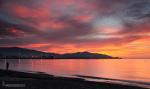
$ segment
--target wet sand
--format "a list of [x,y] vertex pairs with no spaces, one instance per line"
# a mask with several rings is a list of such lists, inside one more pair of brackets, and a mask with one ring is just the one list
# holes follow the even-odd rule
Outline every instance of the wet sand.
[[87,81],[81,78],[73,78],[61,77],[57,77],[52,75],[44,74],[46,73],[37,72],[33,73],[23,72],[8,70],[0,70],[0,89],[145,89],[147,88],[143,88],[134,86],[122,85],[118,84],[114,84],[103,82],[97,82]]

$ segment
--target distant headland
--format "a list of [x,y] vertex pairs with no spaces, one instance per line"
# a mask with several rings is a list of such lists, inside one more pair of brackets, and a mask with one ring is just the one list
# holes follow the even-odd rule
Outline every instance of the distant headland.
[[43,52],[30,49],[15,47],[0,47],[0,59],[122,59],[118,57],[114,57],[104,54],[92,53],[88,52],[84,52],[68,53],[64,54],[50,53]]

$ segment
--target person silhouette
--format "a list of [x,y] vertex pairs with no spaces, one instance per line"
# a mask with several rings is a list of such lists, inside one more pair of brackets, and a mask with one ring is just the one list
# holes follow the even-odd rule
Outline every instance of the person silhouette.
[[6,70],[9,70],[9,62],[6,62]]

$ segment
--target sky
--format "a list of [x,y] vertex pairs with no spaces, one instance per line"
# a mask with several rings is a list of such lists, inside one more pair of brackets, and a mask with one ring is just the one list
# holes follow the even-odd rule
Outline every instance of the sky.
[[149,43],[150,37],[150,0],[0,0],[0,47],[18,47],[29,48],[37,50],[46,52],[65,53],[69,53],[87,51],[96,53],[100,53],[125,58],[150,58],[150,41]]

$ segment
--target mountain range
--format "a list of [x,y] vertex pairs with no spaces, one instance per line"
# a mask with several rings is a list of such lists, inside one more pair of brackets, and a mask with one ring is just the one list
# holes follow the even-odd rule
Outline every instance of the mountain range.
[[35,59],[119,59],[119,57],[114,57],[104,54],[92,53],[88,52],[84,52],[68,53],[63,54],[51,53],[43,52],[30,49],[15,47],[0,47],[0,59],[6,59],[4,58],[9,59],[32,59],[30,58]]

